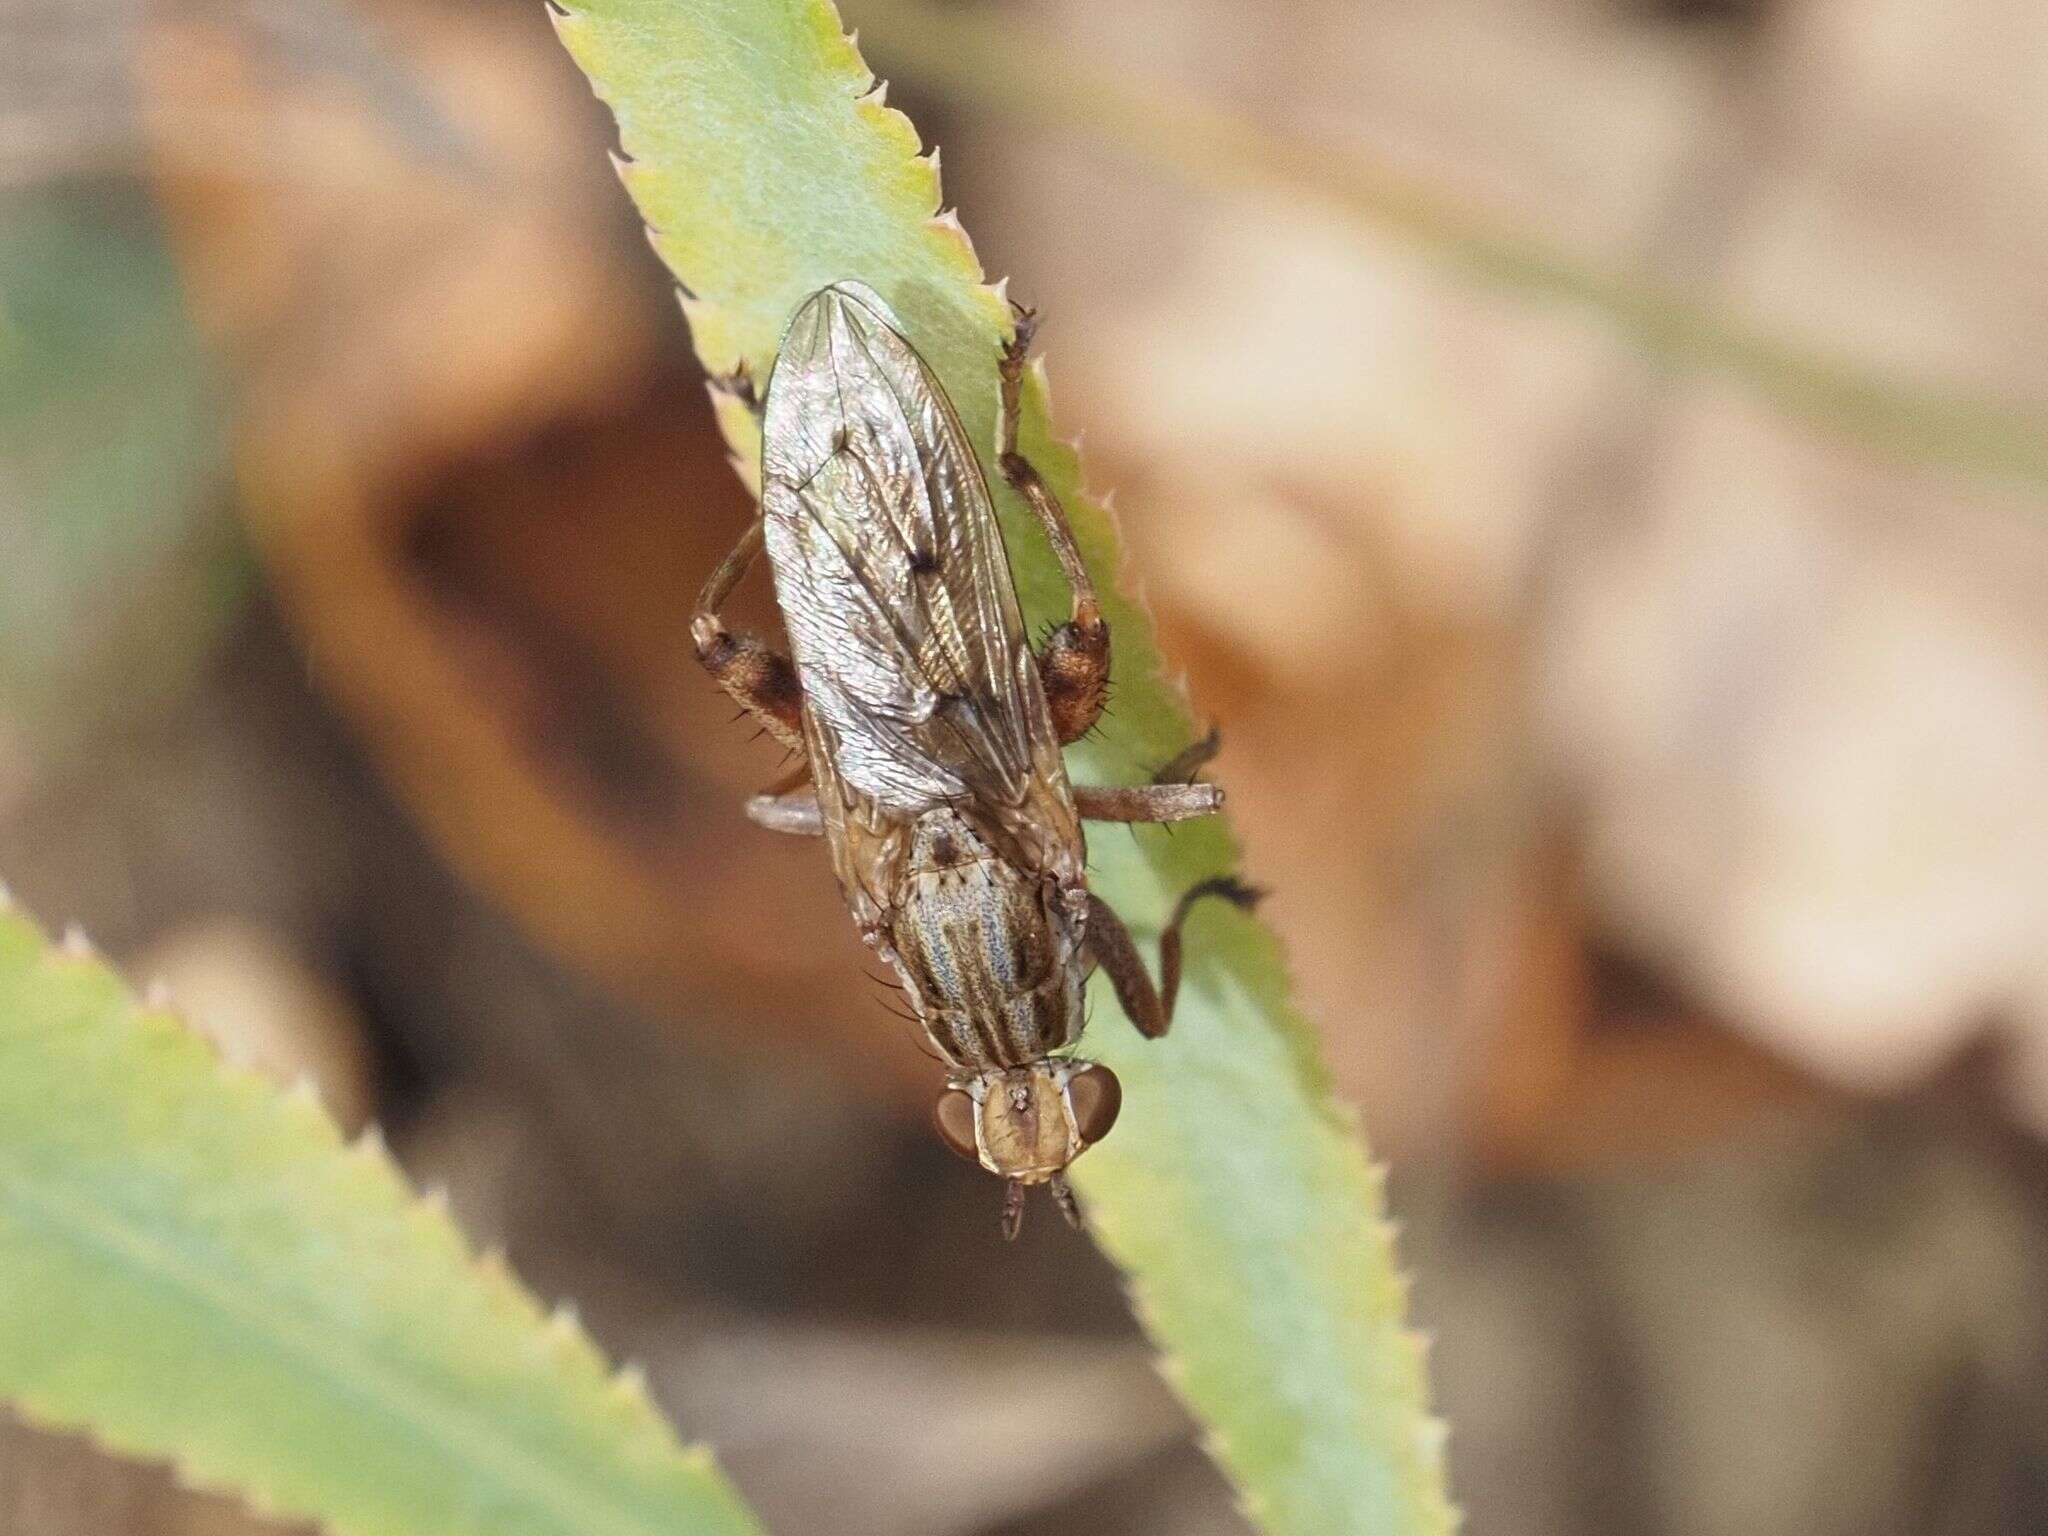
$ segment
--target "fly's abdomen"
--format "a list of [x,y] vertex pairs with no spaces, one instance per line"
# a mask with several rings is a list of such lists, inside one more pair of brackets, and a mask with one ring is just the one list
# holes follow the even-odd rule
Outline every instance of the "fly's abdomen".
[[894,947],[923,1009],[935,1043],[958,1062],[978,1069],[1024,1065],[1070,1042],[1080,1022],[1079,976],[1071,948],[1047,906],[1042,883],[994,854],[957,813],[942,808],[921,818],[893,926]]

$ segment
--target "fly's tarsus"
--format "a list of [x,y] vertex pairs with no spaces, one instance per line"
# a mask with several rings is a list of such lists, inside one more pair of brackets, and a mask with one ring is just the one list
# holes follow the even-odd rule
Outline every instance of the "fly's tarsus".
[[1206,897],[1218,897],[1249,911],[1266,894],[1227,875],[1200,881],[1181,895],[1160,938],[1160,979],[1155,988],[1126,925],[1103,900],[1089,895],[1088,949],[1110,979],[1121,1006],[1135,1027],[1150,1039],[1164,1035],[1170,1026],[1182,974],[1182,930],[1194,904]]
[[728,373],[712,375],[707,378],[707,387],[715,392],[740,401],[757,417],[762,413],[762,404],[750,373],[743,366]]
[[1013,336],[1003,350],[1002,368],[1021,371],[1035,337],[1040,318],[1038,310],[1011,297],[1008,301],[1012,316]]
[[1156,785],[1192,783],[1200,769],[1215,758],[1221,747],[1221,730],[1213,723],[1206,733],[1156,770],[1151,780]]

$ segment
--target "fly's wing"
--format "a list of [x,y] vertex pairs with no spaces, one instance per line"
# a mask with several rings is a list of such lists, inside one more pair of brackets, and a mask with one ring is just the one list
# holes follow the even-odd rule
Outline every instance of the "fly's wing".
[[1071,819],[1064,770],[986,484],[951,404],[877,296],[859,284],[840,284],[813,295],[791,323],[768,387],[763,430],[764,537],[809,714],[822,803],[836,790],[857,818],[872,823],[908,819],[938,803],[968,801],[1000,814],[1051,796]]

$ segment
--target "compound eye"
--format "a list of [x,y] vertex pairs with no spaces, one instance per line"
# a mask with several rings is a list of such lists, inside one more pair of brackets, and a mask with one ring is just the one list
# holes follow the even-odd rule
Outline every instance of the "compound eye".
[[1122,1096],[1120,1084],[1114,1073],[1106,1066],[1092,1064],[1072,1075],[1067,1086],[1074,1112],[1076,1129],[1084,1145],[1092,1145],[1107,1135],[1115,1123],[1120,1112]]
[[975,1123],[976,1109],[972,1096],[961,1088],[948,1088],[939,1098],[934,1110],[933,1120],[940,1139],[957,1155],[971,1162],[979,1162]]

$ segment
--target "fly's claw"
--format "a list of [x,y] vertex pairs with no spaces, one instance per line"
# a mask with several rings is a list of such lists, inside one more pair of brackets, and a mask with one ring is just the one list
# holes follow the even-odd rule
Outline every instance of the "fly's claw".
[[748,370],[743,365],[731,372],[713,375],[707,379],[707,385],[713,392],[738,400],[757,416],[761,409],[761,402],[753,380]]
[[1006,378],[1014,379],[1020,376],[1038,326],[1038,310],[1012,298],[1008,300],[1013,316],[1013,337],[1004,349],[1000,367]]
[[1252,885],[1233,876],[1219,876],[1201,882],[1191,894],[1212,895],[1228,901],[1245,911],[1252,911],[1271,894],[1269,888]]

